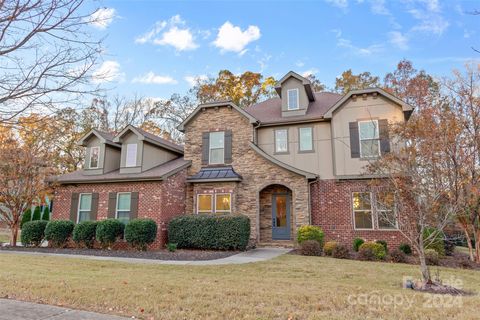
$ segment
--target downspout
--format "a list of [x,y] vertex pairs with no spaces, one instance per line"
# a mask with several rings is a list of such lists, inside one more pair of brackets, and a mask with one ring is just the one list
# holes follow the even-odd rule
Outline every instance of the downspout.
[[309,221],[309,225],[312,225],[312,221],[311,206],[311,198],[312,200],[311,193],[311,185],[314,183],[318,182],[318,176],[315,180],[308,182],[308,207]]
[[261,125],[259,124],[261,123],[257,122],[252,126],[253,132],[253,142],[255,145],[259,145],[256,143],[258,143],[257,132],[257,128]]

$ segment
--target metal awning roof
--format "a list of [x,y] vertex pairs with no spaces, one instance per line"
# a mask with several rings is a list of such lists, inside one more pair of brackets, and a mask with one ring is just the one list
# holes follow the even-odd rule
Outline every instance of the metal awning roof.
[[213,182],[236,181],[242,181],[242,177],[234,171],[232,167],[228,166],[229,167],[213,167],[203,168],[196,174],[187,178],[187,182]]

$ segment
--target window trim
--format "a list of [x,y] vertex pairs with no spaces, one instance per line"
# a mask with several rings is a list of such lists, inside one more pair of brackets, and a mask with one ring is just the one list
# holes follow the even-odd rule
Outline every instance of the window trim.
[[[126,168],[130,168],[137,167],[138,159],[138,143],[128,143],[130,144],[126,144],[125,158],[125,166]],[[129,165],[128,162],[128,147],[131,145],[135,145],[135,164],[133,165]]]
[[[373,205],[372,207],[373,201],[373,196],[372,198],[373,192],[369,191],[354,191],[352,192],[351,193],[351,200],[352,214],[353,224],[354,230],[365,231],[374,231],[375,229],[374,210]],[[371,208],[370,208],[372,224],[372,228],[358,228],[356,227],[355,218],[355,212],[358,211],[366,211],[364,210],[355,210],[353,205],[354,193],[369,193],[370,198],[370,202]]]
[[[214,208],[214,213],[230,214],[232,211],[232,193],[220,192],[222,193],[215,193]],[[217,195],[227,195],[229,196],[230,204],[230,210],[217,210],[216,205]]]
[[81,203],[81,199],[83,195],[90,195],[91,197],[90,208],[91,209],[87,211],[90,213],[89,218],[90,219],[85,221],[91,221],[92,204],[93,200],[93,193],[80,193],[79,196],[78,202],[77,215],[76,222],[78,225],[80,218],[80,211],[85,212],[88,210],[82,210],[80,209]]
[[[100,146],[92,146],[94,147],[90,147],[89,158],[89,169],[98,169],[100,164]],[[91,152],[95,149],[99,151],[98,152],[97,166],[93,167],[92,164],[92,156],[93,152]]]
[[118,192],[117,194],[115,210],[115,219],[119,219],[118,216],[118,212],[120,211],[125,212],[125,210],[119,210],[118,207],[119,199],[121,194],[129,194],[130,196],[130,208],[128,212],[129,212],[129,222],[131,219],[131,213],[132,209],[131,202],[132,197],[131,199],[132,192]]
[[[314,142],[314,127],[312,126],[301,126],[299,127],[298,128],[298,152],[301,153],[311,153],[315,151]],[[311,137],[312,145],[311,143],[312,148],[310,149],[302,150],[301,147],[301,129],[305,129],[308,128],[311,130]]]
[[[297,88],[293,88],[295,89],[287,89],[287,110],[290,111],[298,110],[300,109],[299,102],[299,89]],[[296,91],[297,96],[297,107],[295,108],[291,108],[290,105],[289,93],[293,91]]]
[[[213,214],[215,213],[214,194],[208,193],[199,193],[197,194],[196,203],[196,214]],[[200,211],[199,208],[199,197],[202,196],[210,196],[211,200],[210,199],[211,205],[211,211]]]
[[[209,152],[208,159],[209,165],[221,165],[225,164],[225,131],[213,131],[209,132]],[[212,132],[213,133],[223,133],[223,148],[212,148],[211,139]],[[212,162],[212,158],[211,154],[212,150],[221,150],[219,149],[223,149],[222,157],[222,161],[220,162]]]
[[[289,154],[289,129],[287,128],[277,128],[279,129],[274,129],[274,154],[280,154],[278,155],[285,154]],[[286,144],[287,148],[286,151],[277,151],[277,132],[280,131],[286,131]]]
[[[375,203],[376,221],[377,225],[376,226],[378,230],[385,231],[398,231],[399,227],[398,226],[398,219],[396,201],[396,196],[394,192],[390,191],[380,191],[375,193]],[[393,209],[391,210],[380,210],[377,205],[378,203],[377,197],[378,193],[391,193],[389,192],[393,193],[394,198]],[[383,212],[386,211],[393,211],[393,213],[395,217],[395,226],[390,228],[381,228],[379,224],[379,219],[378,212]]]
[[[360,159],[375,159],[381,157],[381,150],[379,126],[378,119],[371,119],[367,120],[362,120],[358,121],[358,131],[359,145],[359,149]],[[361,131],[360,126],[361,128],[361,123],[370,123],[368,122],[373,122],[375,123],[376,131],[376,137],[372,139],[362,139],[361,135]],[[362,152],[362,141],[375,141],[376,139],[378,146],[378,155],[374,156],[364,156]]]

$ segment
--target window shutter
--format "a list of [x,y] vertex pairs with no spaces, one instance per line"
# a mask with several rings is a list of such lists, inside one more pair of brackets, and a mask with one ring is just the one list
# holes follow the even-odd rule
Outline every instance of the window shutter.
[[390,142],[389,135],[388,120],[386,119],[380,119],[379,121],[378,119],[379,129],[379,134],[380,142],[381,154],[383,155],[390,152]]
[[78,207],[79,197],[79,193],[72,193],[71,198],[70,216],[70,220],[74,222],[75,224],[77,221]]
[[226,130],[228,131],[225,131],[225,154],[224,160],[226,164],[228,164],[232,162],[232,131],[230,130]]
[[99,194],[97,193],[93,193],[92,195],[91,212],[90,216],[90,220],[96,221],[97,219],[98,212],[99,198]]
[[108,218],[115,218],[116,209],[117,193],[113,192],[110,192],[109,194],[108,207]]
[[202,135],[202,165],[208,165],[209,161],[209,132],[204,132]]
[[131,195],[131,202],[130,215],[130,219],[136,219],[138,216],[138,211],[139,193],[137,192],[132,192]]
[[351,122],[350,121],[349,126],[350,144],[351,158],[360,158],[360,144],[359,139],[358,122]]

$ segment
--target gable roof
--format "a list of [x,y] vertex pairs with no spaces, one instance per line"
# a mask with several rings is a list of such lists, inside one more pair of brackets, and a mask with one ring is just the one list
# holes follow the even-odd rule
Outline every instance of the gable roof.
[[329,92],[319,92],[315,94],[315,101],[310,102],[305,114],[296,116],[283,117],[282,114],[281,98],[275,98],[269,99],[251,106],[245,109],[249,113],[260,121],[261,125],[265,125],[298,122],[306,122],[314,120],[321,120],[326,112],[339,100],[342,98],[342,95]]
[[234,109],[247,118],[251,124],[258,123],[257,119],[249,113],[232,102],[233,101],[227,100],[229,101],[223,101],[201,104],[193,111],[190,114],[177,128],[179,131],[184,132],[185,130],[185,126],[201,111],[208,108],[223,107],[230,107]]
[[413,106],[410,105],[400,99],[380,88],[376,87],[377,88],[370,88],[350,91],[339,100],[325,113],[324,118],[328,119],[332,118],[334,112],[339,108],[354,95],[359,95],[373,93],[377,93],[383,96],[393,102],[401,106],[403,111],[405,114],[407,119],[413,110]]
[[183,155],[183,148],[180,146],[174,143],[162,138],[148,132],[140,128],[136,127],[132,125],[128,125],[119,133],[113,138],[113,142],[119,143],[121,140],[121,138],[129,132],[132,132],[138,136],[139,140],[143,140],[158,146],[177,153]]
[[77,145],[82,146],[86,146],[87,141],[93,136],[97,137],[101,142],[102,143],[110,145],[119,148],[122,146],[118,144],[113,141],[114,137],[115,136],[111,133],[106,132],[98,130],[99,129],[92,129],[80,139],[77,143]]
[[315,99],[315,95],[312,88],[311,83],[308,79],[304,77],[293,71],[289,71],[285,76],[280,79],[275,87],[275,89],[280,98],[281,98],[281,91],[282,83],[292,77],[302,82],[306,91],[309,101],[314,101]]

